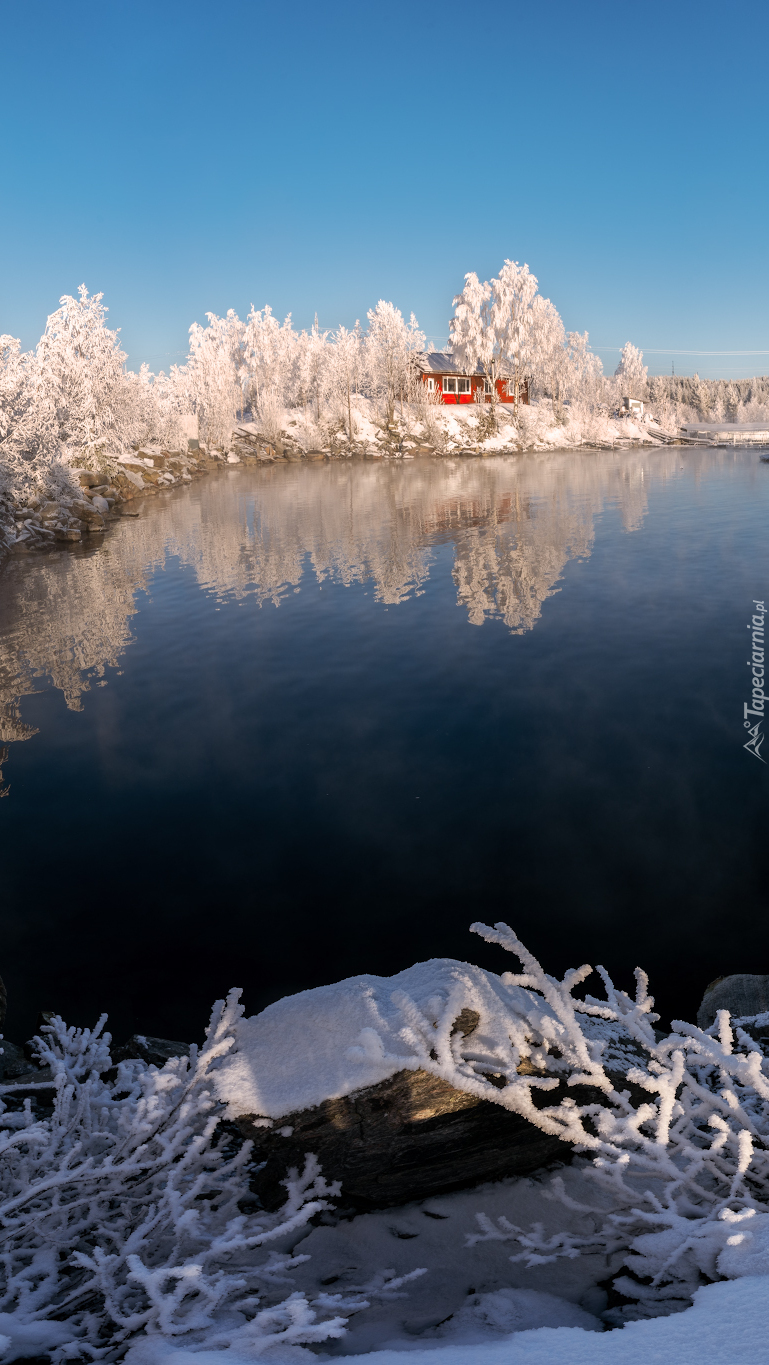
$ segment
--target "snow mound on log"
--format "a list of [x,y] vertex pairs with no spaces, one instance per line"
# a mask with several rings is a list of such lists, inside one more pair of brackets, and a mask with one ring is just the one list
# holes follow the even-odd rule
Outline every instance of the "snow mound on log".
[[[273,1120],[381,1082],[403,1069],[417,1070],[422,1061],[409,1038],[405,1036],[402,997],[407,995],[436,1025],[453,1001],[473,1000],[486,1025],[497,1019],[504,1031],[512,1009],[518,1004],[520,1015],[529,1017],[546,1009],[541,996],[505,983],[504,978],[475,966],[452,959],[433,959],[413,966],[389,978],[366,974],[284,998],[238,1024],[237,1051],[224,1061],[216,1077],[218,1096],[227,1103],[230,1117],[253,1113]],[[457,1002],[457,1016],[463,1004]]]

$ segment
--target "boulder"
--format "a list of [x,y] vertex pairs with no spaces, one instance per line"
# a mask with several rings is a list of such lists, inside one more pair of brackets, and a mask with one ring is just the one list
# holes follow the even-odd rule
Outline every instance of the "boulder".
[[82,487],[89,488],[96,487],[100,485],[104,482],[104,478],[101,474],[85,470],[79,470],[76,475]]
[[717,1012],[721,1009],[728,1009],[733,1017],[753,1016],[769,1011],[769,975],[735,974],[725,977],[717,978],[706,987],[698,1012],[697,1021],[699,1027],[705,1029],[714,1023]]
[[243,1115],[233,1121],[241,1134],[254,1142],[253,1162],[265,1164],[252,1175],[251,1186],[265,1207],[273,1211],[285,1201],[283,1181],[291,1167],[301,1168],[307,1154],[316,1154],[326,1179],[341,1181],[343,1204],[357,1211],[393,1206],[505,1177],[527,1175],[547,1165],[571,1160],[571,1147],[500,1106],[455,1089],[445,1081],[421,1070],[404,1070],[379,1083],[339,1099],[326,1100],[316,1107],[273,1121]]
[[110,509],[108,501],[102,496],[98,495],[94,495],[92,502],[92,506],[103,516],[108,514]]
[[64,542],[79,542],[82,538],[82,531],[73,527],[56,527],[54,530],[54,536],[57,541]]

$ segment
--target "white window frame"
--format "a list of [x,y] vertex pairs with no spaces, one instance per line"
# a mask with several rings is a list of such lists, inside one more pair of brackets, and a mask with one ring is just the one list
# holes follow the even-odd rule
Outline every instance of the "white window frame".
[[447,394],[452,394],[456,395],[457,391],[457,380],[455,376],[444,376],[442,383],[443,392]]
[[472,390],[471,380],[466,377],[461,377],[457,376],[457,395],[470,395]]
[[493,389],[492,382],[489,378],[484,378],[484,395],[489,397],[493,393]]
[[435,392],[435,381],[434,377],[428,377],[426,381],[426,385],[429,392]]

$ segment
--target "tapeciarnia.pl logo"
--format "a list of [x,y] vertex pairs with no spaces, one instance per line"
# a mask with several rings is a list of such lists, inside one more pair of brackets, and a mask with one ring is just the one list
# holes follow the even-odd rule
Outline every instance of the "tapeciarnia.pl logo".
[[[765,736],[761,731],[765,705],[764,680],[764,622],[766,611],[764,602],[753,600],[756,611],[747,627],[752,633],[752,657],[747,661],[752,670],[752,698],[750,703],[744,703],[744,727],[748,730],[750,738],[742,747],[762,762],[767,762],[761,757],[760,749]],[[758,717],[753,724],[749,717]]]

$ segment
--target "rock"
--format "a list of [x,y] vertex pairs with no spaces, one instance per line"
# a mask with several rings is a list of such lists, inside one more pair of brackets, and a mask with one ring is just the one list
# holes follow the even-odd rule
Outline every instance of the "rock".
[[71,527],[56,527],[54,530],[54,536],[57,541],[66,542],[76,542],[82,540],[82,535],[81,530]]
[[103,529],[103,519],[100,511],[89,502],[85,500],[80,500],[72,504],[72,512],[75,517],[85,523],[87,527],[95,529]]
[[59,515],[60,511],[60,507],[58,503],[50,501],[45,501],[39,511],[39,516],[44,520],[55,520]]
[[108,514],[110,509],[109,504],[105,498],[99,495],[94,495],[92,499],[92,505],[102,516]]
[[305,458],[308,460],[324,460],[326,457],[326,452],[318,450],[307,451]]
[[759,1014],[769,1011],[769,975],[736,974],[716,979],[706,987],[697,1017],[698,1026],[704,1029],[709,1027],[715,1020],[718,1009],[728,1009],[733,1017],[741,1017]]
[[238,1130],[254,1142],[253,1161],[266,1164],[252,1176],[251,1186],[267,1209],[274,1210],[286,1199],[283,1181],[290,1167],[301,1168],[306,1155],[315,1152],[327,1180],[341,1180],[344,1203],[360,1211],[401,1204],[503,1177],[525,1175],[554,1162],[568,1162],[572,1156],[570,1146],[492,1102],[458,1091],[441,1079],[420,1070],[400,1072],[386,1080],[344,1098],[325,1101],[315,1108],[286,1116],[268,1127],[254,1115],[235,1119]]
[[79,481],[83,487],[88,488],[97,487],[103,483],[104,479],[102,475],[92,471],[80,470],[76,472]]
[[123,1045],[112,1050],[113,1062],[135,1059],[139,1059],[161,1068],[169,1058],[189,1055],[190,1045],[183,1042],[134,1034]]
[[19,1077],[27,1075],[31,1069],[30,1063],[22,1047],[3,1039],[0,1045],[2,1052],[0,1056],[0,1078],[4,1081],[12,1081]]

